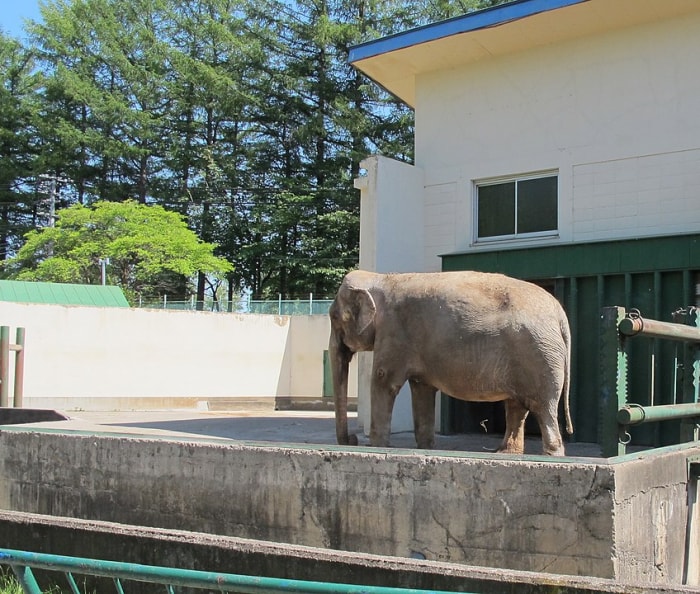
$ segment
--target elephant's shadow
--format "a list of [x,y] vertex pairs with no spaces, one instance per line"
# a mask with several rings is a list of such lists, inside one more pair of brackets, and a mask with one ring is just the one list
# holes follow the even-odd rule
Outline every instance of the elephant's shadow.
[[[192,437],[236,440],[246,442],[296,443],[314,445],[336,445],[335,422],[333,416],[304,416],[302,412],[292,416],[281,413],[272,415],[212,416],[194,415],[190,418],[168,420],[158,419],[119,423],[113,422],[105,424],[115,430],[120,428],[151,431],[164,435],[180,438]],[[500,444],[503,435],[485,423],[487,432],[476,419],[477,430],[464,433],[435,434],[435,450],[456,451],[498,455],[493,453]],[[600,457],[600,449],[597,444],[587,443],[567,443],[567,455]],[[391,434],[391,448],[414,449],[416,445],[413,431]],[[535,455],[543,453],[540,437],[531,435],[525,439],[525,453]],[[370,447],[369,438],[359,429],[356,416],[351,414],[349,420],[350,431],[358,435],[360,446]],[[475,419],[481,415],[470,414]]]

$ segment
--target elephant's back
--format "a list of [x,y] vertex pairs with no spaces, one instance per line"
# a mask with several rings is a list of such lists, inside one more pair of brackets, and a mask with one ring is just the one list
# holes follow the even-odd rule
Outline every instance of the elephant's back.
[[458,315],[492,315],[509,317],[518,314],[526,314],[535,319],[546,318],[560,320],[563,310],[556,298],[540,286],[501,274],[472,271],[454,271],[434,273],[409,273],[386,275],[386,285],[385,289],[390,301],[409,308],[412,303],[416,309],[428,312],[432,306],[445,313],[451,309]]

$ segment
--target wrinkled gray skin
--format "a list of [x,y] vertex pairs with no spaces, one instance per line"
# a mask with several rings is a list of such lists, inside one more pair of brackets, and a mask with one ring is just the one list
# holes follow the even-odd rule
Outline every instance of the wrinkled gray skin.
[[434,448],[435,397],[437,389],[460,400],[489,402],[505,401],[506,433],[498,452],[523,454],[525,419],[530,411],[537,418],[542,435],[544,453],[557,456],[565,454],[557,418],[560,396],[564,397],[567,433],[573,433],[569,410],[570,333],[566,315],[556,299],[539,286],[500,275],[474,272],[421,273],[384,275],[354,270],[344,278],[330,310],[331,332],[329,347],[333,376],[337,440],[339,444],[358,445],[357,436],[348,434],[347,411],[348,366],[355,352],[373,351],[370,442],[375,446],[388,446],[394,401],[402,385],[408,380],[411,389],[415,436],[418,448]]

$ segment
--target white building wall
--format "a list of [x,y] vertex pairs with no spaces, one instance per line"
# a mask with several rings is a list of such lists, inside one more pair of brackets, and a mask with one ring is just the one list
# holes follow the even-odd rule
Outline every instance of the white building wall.
[[[700,16],[627,29],[507,56],[480,61],[462,68],[425,75],[417,79],[416,134],[416,164],[425,171],[426,196],[425,247],[426,270],[434,270],[437,253],[478,249],[474,242],[474,180],[555,169],[559,171],[559,237],[538,240],[538,244],[675,234],[700,230],[700,119],[697,102],[700,95]],[[497,247],[534,244],[502,241]],[[440,201],[439,215],[431,205],[431,201]]]
[[[9,326],[12,343],[18,326],[26,329],[24,401],[26,407],[71,410],[139,410],[219,406],[236,408],[235,401],[260,403],[268,398],[272,409],[276,397],[321,397],[323,386],[323,351],[328,348],[330,325],[329,316],[274,316],[118,308],[81,307],[0,302],[0,323]],[[356,396],[356,382],[350,382],[350,396]]]
[[[440,255],[450,252],[687,233],[700,231],[700,60],[700,16],[640,26],[474,63],[464,67],[420,76],[416,82],[416,167],[412,167],[378,156],[364,161],[368,175],[357,184],[362,189],[361,268],[379,271],[433,271],[441,269]],[[475,182],[483,179],[555,170],[559,173],[559,232],[557,237],[475,244],[474,214]],[[369,378],[371,356],[360,361],[358,408],[360,421],[369,427]],[[410,429],[410,400],[405,387],[394,408],[394,431]]]
[[[361,190],[360,255],[359,264],[361,269],[377,272],[400,272],[423,271],[425,266],[424,231],[424,190],[423,171],[419,168],[381,156],[372,156],[360,163],[365,173],[355,181],[355,187]],[[360,353],[355,358],[358,362],[357,382],[358,412],[358,423],[368,435],[370,426],[370,384],[372,365],[372,353]],[[410,401],[410,391],[406,384],[398,395],[392,419],[392,432],[412,431],[413,425]]]
[[610,237],[639,237],[663,234],[679,234],[700,230],[700,149],[696,149],[573,166],[573,236],[576,241],[598,240]]
[[365,174],[355,180],[355,187],[361,190],[360,253],[359,265],[361,269],[378,272],[406,272],[422,270],[424,230],[423,211],[423,171],[411,165],[380,156],[371,156],[360,163]]

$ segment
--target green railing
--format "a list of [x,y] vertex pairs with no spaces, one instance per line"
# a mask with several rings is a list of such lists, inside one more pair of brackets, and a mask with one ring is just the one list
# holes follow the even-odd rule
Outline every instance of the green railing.
[[281,299],[273,300],[256,300],[242,299],[231,301],[223,299],[218,300],[206,299],[202,302],[198,302],[193,298],[189,300],[174,300],[165,296],[158,300],[139,300],[136,306],[140,308],[215,312],[228,313],[243,313],[277,315],[327,315],[332,301],[325,299],[314,299],[312,295],[307,299],[285,300]]
[[[696,441],[700,438],[700,312],[695,306],[679,310],[674,314],[674,319],[684,323],[673,323],[643,318],[640,312],[633,309],[628,311],[621,307],[605,307],[601,313],[600,356],[601,378],[601,443],[603,456],[608,457],[625,454],[631,441],[629,427],[647,423],[674,420],[681,421],[676,443]],[[643,406],[630,400],[628,384],[629,341],[638,337],[673,341],[679,345],[674,371],[676,378],[672,404]]]
[[42,594],[33,569],[63,573],[73,594],[82,594],[75,576],[93,576],[112,579],[117,594],[124,594],[123,581],[133,581],[164,585],[167,593],[174,594],[176,586],[202,590],[248,594],[274,593],[367,594],[450,594],[445,592],[387,587],[318,582],[211,572],[71,557],[5,549],[0,549],[0,565],[10,566],[26,594]]

